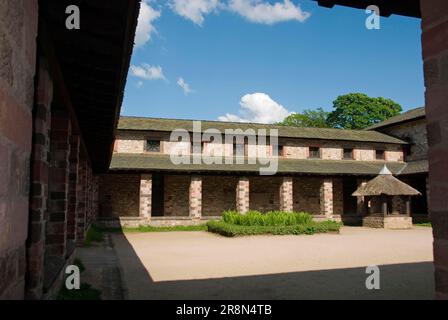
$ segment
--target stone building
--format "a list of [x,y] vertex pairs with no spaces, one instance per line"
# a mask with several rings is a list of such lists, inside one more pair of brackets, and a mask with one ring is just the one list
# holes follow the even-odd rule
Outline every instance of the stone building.
[[[196,151],[193,140],[195,134],[193,121],[185,120],[121,117],[115,142],[110,172],[100,176],[100,218],[102,223],[115,224],[120,220],[125,225],[145,224],[160,225],[193,224],[217,218],[226,210],[237,210],[243,213],[250,209],[264,211],[277,210],[310,212],[317,219],[328,219],[341,220],[346,223],[361,224],[364,207],[362,197],[356,198],[351,195],[360,185],[378,174],[385,163],[397,176],[408,175],[414,165],[405,161],[405,151],[416,146],[402,139],[375,130],[349,130],[289,127],[268,125],[211,121],[200,121],[201,136]],[[278,130],[278,153],[273,152],[274,147],[269,141],[251,140],[248,129],[255,133],[259,130]],[[272,175],[260,175],[262,162],[255,158],[261,154],[266,159],[278,161],[278,170]],[[212,155],[222,155],[221,163],[193,162],[194,155]],[[182,150],[189,158],[191,163],[175,164],[170,155]],[[188,141],[179,141],[169,135],[176,130],[187,132]],[[217,140],[207,138],[206,133],[214,130],[220,133]],[[224,132],[240,129],[240,133],[230,137]],[[426,193],[425,183],[419,192]],[[249,154],[251,146],[257,152]]]
[[413,197],[411,204],[411,209],[414,222],[422,222],[428,220],[428,201],[429,197],[428,188],[429,181],[428,172],[428,145],[427,136],[425,107],[413,109],[372,126],[367,130],[374,130],[402,139],[408,143],[404,149],[404,158],[407,165],[400,173],[400,179],[418,190],[422,193],[422,197]]
[[[128,0],[109,1],[95,0],[84,1],[18,0],[1,0],[0,5],[0,299],[37,299],[53,297],[60,287],[65,265],[72,263],[76,244],[83,242],[87,230],[97,214],[97,173],[108,171],[116,126],[131,54],[140,1]],[[66,10],[69,5],[77,5],[80,11],[81,29],[68,30],[65,23],[67,16]]]
[[[61,278],[63,267],[73,256],[73,243],[81,242],[87,228],[96,216],[96,178],[99,173],[105,173],[109,166],[137,19],[140,0],[57,0],[1,0],[0,5],[0,299],[25,298],[33,299],[51,297]],[[416,45],[421,41],[424,67],[429,169],[429,208],[434,236],[435,289],[437,298],[448,299],[448,209],[446,193],[448,181],[447,157],[448,147],[448,81],[448,69],[446,63],[448,56],[448,3],[444,0],[375,0],[383,16],[398,14],[422,19],[422,37],[416,40]],[[131,155],[137,160],[128,167],[134,167],[133,178],[124,162],[127,158],[117,156],[112,164],[113,175],[103,177],[115,177],[121,170],[129,180],[138,179],[138,195],[141,185],[144,197],[143,216],[147,216],[150,203],[149,190],[157,184],[156,176],[136,174],[138,155]],[[206,183],[198,176],[187,181],[193,200],[190,212],[203,215],[203,198],[198,196]],[[251,188],[249,171],[242,176],[236,175],[239,188],[236,196],[239,210],[244,212],[248,207],[247,194],[257,189]],[[68,30],[65,25],[66,9],[70,5],[77,5],[81,11],[81,30]],[[278,197],[283,209],[291,208],[290,186],[294,183],[286,170],[280,181],[283,192]],[[322,183],[322,176],[313,173],[319,186],[327,205],[317,208],[330,217],[330,186],[336,188],[333,180]],[[364,9],[371,3],[361,0],[316,0],[321,5],[330,8],[337,4]],[[330,173],[340,178],[342,160],[334,160]],[[373,168],[362,160],[357,160],[353,170]],[[307,172],[316,172],[311,162],[307,162]],[[398,160],[389,166],[394,171],[393,165],[405,165]],[[333,217],[337,201],[333,200]],[[404,142],[391,144],[406,146]],[[273,205],[270,199],[263,202]],[[160,161],[160,168],[167,165]]]

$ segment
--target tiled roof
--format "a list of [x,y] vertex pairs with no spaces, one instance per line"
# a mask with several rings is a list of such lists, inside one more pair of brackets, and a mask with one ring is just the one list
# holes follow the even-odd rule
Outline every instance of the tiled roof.
[[428,160],[423,160],[419,161],[415,161],[407,162],[403,168],[399,173],[401,175],[415,174],[422,173],[428,173],[429,168],[428,164]]
[[366,130],[372,130],[381,128],[393,125],[400,123],[414,120],[425,117],[425,110],[424,106],[419,108],[413,109],[405,112],[381,122],[373,125],[367,128]]
[[[172,163],[170,157],[166,155],[130,154],[113,154],[110,171],[130,171],[134,170],[141,171],[201,172],[205,173],[209,172],[232,173],[258,173],[261,166],[266,168],[266,165],[254,164],[224,164],[214,164],[210,165],[202,164],[186,164],[176,165]],[[348,175],[377,175],[385,163],[394,174],[400,173],[406,165],[402,162],[365,161],[345,160],[325,160],[303,159],[279,159],[278,173],[285,174],[332,174],[337,175],[341,174]]]
[[[376,131],[356,130],[350,130],[323,128],[313,128],[285,126],[250,123],[241,123],[213,121],[201,121],[201,130],[204,131],[211,128],[219,130],[223,132],[227,129],[252,129],[256,130],[261,129],[278,129],[279,137],[328,140],[369,142],[398,144],[408,144],[406,142],[396,138]],[[118,130],[132,130],[155,131],[162,131],[169,132],[178,129],[184,129],[191,132],[193,129],[193,120],[168,119],[154,118],[128,117],[121,117],[118,126]]]

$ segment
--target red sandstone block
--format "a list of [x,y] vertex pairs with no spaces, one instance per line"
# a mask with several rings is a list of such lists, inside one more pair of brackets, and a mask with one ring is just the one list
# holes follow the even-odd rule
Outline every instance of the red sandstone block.
[[440,54],[447,51],[448,49],[446,45],[448,41],[448,21],[446,21],[431,27],[422,32],[422,42],[423,56],[425,60],[429,58]]
[[444,20],[447,15],[448,7],[448,3],[444,0],[432,0],[430,1],[426,0],[424,1],[420,1],[420,5],[422,14],[422,26],[423,30],[424,30],[435,24],[440,21]]
[[[31,151],[32,125],[32,118],[30,113],[5,91],[5,88],[0,87],[0,108],[2,111],[0,114],[0,135],[3,135],[25,151],[29,152]],[[20,131],[16,129],[20,127]]]
[[0,142],[0,196],[6,195],[8,192],[8,188],[10,180],[10,152],[8,147]]
[[435,239],[434,244],[434,259],[435,265],[437,265],[448,266],[448,239],[444,240]]

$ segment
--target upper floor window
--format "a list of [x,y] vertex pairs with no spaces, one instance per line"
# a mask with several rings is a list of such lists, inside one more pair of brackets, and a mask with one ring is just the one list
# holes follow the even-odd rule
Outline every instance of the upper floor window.
[[146,143],[146,151],[149,152],[160,152],[160,140],[147,140]]
[[375,152],[377,153],[375,155],[377,160],[385,160],[385,150],[379,149],[378,148]]
[[354,159],[353,150],[353,148],[344,148],[343,151],[343,159]]
[[283,145],[279,145],[278,148],[278,155],[279,157],[283,157],[284,155],[284,147]]
[[309,158],[320,158],[321,156],[320,151],[320,147],[318,147],[312,146],[314,147],[309,147]]

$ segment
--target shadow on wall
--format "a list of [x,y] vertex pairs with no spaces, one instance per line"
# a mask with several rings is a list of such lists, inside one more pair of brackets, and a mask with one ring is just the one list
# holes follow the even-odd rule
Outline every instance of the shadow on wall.
[[[121,265],[125,294],[126,299],[170,300],[175,299],[183,300],[196,299],[298,299],[419,299],[434,299],[434,283],[433,274],[434,270],[432,262],[427,262],[387,265],[380,266],[381,274],[381,290],[366,290],[365,283],[367,276],[365,268],[353,268],[326,270],[234,277],[193,280],[183,280],[155,282],[139,258],[131,245],[123,234],[114,234],[113,238],[117,254]],[[182,268],[183,262],[179,258],[179,268]]]

